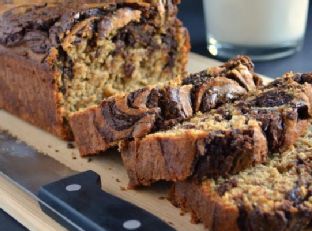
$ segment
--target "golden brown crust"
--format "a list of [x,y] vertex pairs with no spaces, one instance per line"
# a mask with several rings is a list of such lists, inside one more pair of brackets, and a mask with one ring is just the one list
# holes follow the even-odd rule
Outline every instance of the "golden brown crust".
[[58,100],[58,91],[55,79],[58,73],[50,69],[48,65],[34,61],[10,52],[10,50],[0,46],[0,93],[0,107],[17,116],[31,123],[56,135],[63,139],[72,139],[72,135],[69,128],[65,125],[60,112],[57,106]]
[[[99,112],[97,107],[89,108],[89,113],[81,113],[83,114],[78,113],[72,116],[70,120],[71,129],[75,132],[73,133],[76,134],[75,139],[76,144],[80,144],[78,146],[80,153],[86,153],[94,154],[100,152],[109,148],[110,144],[106,143],[104,139],[100,135],[96,129],[97,123],[101,123],[101,117],[99,117]],[[88,146],[88,150],[83,149]],[[93,127],[95,129],[89,129]]]
[[196,142],[199,137],[206,137],[204,132],[198,136],[193,135],[190,131],[180,136],[158,138],[152,137],[147,137],[144,141],[138,140],[128,143],[122,143],[120,147],[122,153],[122,157],[124,165],[127,170],[130,182],[129,183],[129,187],[134,187],[138,185],[149,185],[153,182],[159,180],[171,180],[175,181],[184,179],[191,175],[196,159]]
[[[185,27],[181,26],[176,31],[176,37],[177,41],[184,41],[180,48],[181,54],[179,57],[177,62],[179,62],[182,66],[186,67],[189,59],[189,53],[191,49],[191,46],[190,35],[188,31]],[[182,22],[178,19],[176,19],[176,21],[178,25],[182,25]],[[185,68],[183,75],[182,73],[182,77],[187,74],[187,72]]]
[[201,187],[193,182],[189,181],[175,183],[170,192],[169,198],[174,205],[178,207],[187,212],[191,212],[192,216],[192,221],[197,223],[202,222],[208,230],[215,231],[240,231],[237,222],[239,215],[239,209],[235,205],[226,203],[214,192],[209,185],[204,186],[206,187]]
[[282,147],[280,148],[280,152],[283,152],[287,150],[295,143],[297,139],[305,134],[310,124],[311,123],[307,120],[299,120],[295,122],[296,121],[290,120],[283,120],[285,121],[285,125],[284,125],[286,129],[285,130],[286,135],[285,135]]

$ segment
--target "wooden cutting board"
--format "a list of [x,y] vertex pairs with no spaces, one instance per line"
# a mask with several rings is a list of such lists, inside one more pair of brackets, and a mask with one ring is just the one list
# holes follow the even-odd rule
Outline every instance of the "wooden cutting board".
[[[111,151],[99,156],[88,158],[81,158],[77,149],[68,149],[67,143],[42,130],[31,125],[17,118],[0,109],[0,128],[8,131],[13,135],[30,145],[39,151],[57,160],[75,171],[81,171],[92,170],[96,172],[101,176],[103,189],[112,194],[129,201],[149,211],[170,224],[178,230],[185,230],[200,231],[205,229],[201,224],[197,225],[190,223],[190,218],[189,214],[181,215],[180,210],[171,205],[170,202],[165,199],[168,192],[169,186],[155,186],[148,188],[137,190],[125,190],[128,182],[126,172],[123,167],[119,153]],[[42,213],[36,201],[35,201],[5,179],[0,177],[0,206],[8,213],[19,221],[26,227],[32,230],[42,230],[43,226],[47,230],[59,230],[62,228],[48,217]],[[204,69],[210,66],[219,65],[217,61],[194,54],[190,54],[190,59],[188,67],[189,72],[196,72]]]

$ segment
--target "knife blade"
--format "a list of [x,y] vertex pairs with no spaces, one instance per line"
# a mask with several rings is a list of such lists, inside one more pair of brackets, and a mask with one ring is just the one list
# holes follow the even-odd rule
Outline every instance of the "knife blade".
[[4,175],[25,192],[30,195],[39,203],[43,211],[65,227],[70,230],[94,230],[98,231],[127,230],[175,230],[155,216],[144,210],[128,202],[102,191],[101,187],[100,178],[97,174],[91,171],[80,173],[75,172],[52,158],[37,151],[23,142],[18,140],[4,131],[0,131],[0,169],[1,175]]

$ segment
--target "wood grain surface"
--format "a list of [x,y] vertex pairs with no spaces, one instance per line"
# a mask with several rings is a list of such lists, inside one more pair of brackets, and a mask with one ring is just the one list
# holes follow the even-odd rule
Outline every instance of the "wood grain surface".
[[27,194],[19,188],[12,182],[0,173],[0,207],[9,214],[30,230],[40,231],[44,229],[44,230],[49,231],[61,231],[66,229],[64,228],[42,212],[37,202],[33,200],[31,196]]

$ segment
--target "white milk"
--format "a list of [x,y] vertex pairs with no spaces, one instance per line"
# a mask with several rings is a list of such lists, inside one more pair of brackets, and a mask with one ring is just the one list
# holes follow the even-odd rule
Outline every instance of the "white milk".
[[208,37],[216,39],[220,43],[227,43],[235,45],[254,46],[272,46],[284,43],[295,42],[303,38],[305,31],[309,1],[307,0],[203,0],[204,5]]

